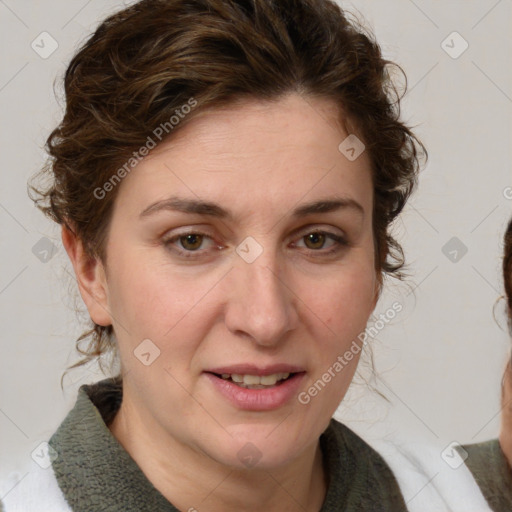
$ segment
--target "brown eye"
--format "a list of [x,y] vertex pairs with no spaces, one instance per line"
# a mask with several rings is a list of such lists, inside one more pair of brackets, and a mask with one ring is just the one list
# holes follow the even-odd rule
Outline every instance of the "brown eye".
[[201,247],[203,240],[203,235],[197,234],[186,234],[188,235],[180,236],[179,240],[181,244],[184,249],[193,251],[198,249]]
[[325,234],[318,232],[307,234],[304,238],[306,246],[310,249],[321,249],[323,246],[325,242],[326,238]]
[[305,235],[300,237],[297,244],[295,246],[305,250],[310,256],[314,255],[318,257],[324,257],[337,255],[345,248],[350,247],[345,237],[340,235],[325,231],[319,230],[321,231],[310,231]]
[[215,243],[213,238],[210,234],[194,231],[190,231],[188,232],[183,232],[174,236],[164,236],[162,240],[163,246],[177,257],[180,258],[207,258],[212,255],[212,249],[222,250],[221,246]]

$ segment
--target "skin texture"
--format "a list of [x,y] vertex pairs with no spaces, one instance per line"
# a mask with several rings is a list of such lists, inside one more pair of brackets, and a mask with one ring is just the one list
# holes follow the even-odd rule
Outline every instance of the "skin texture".
[[[161,143],[121,183],[108,234],[105,264],[84,254],[81,242],[64,228],[63,241],[75,269],[82,296],[94,321],[101,325],[113,325],[118,341],[123,373],[123,404],[110,429],[157,489],[182,511],[191,509],[263,511],[320,510],[326,488],[318,440],[347,390],[357,366],[358,354],[305,406],[295,398],[273,411],[242,411],[226,400],[213,386],[203,371],[221,366],[248,363],[263,367],[278,363],[294,364],[306,370],[299,391],[307,390],[342,355],[365,328],[379,293],[372,228],[373,189],[369,156],[365,153],[351,163],[337,148],[348,135],[339,122],[339,112],[333,101],[290,94],[274,103],[250,101],[227,108],[204,111],[167,142]],[[171,196],[215,202],[232,213],[233,219],[163,210],[140,217],[141,211]],[[360,205],[294,219],[290,212],[305,203],[338,197],[356,201]],[[133,353],[144,339],[149,339],[160,349],[160,356],[147,367]],[[252,264],[240,257],[235,249],[250,235],[264,250]],[[206,233],[201,246],[190,258],[178,255],[191,245],[172,237],[187,233]],[[257,448],[260,458],[255,467],[247,468],[237,454],[249,441]],[[308,234],[323,230],[345,237],[348,245],[339,245],[327,237],[324,243],[308,242]]]
[[509,464],[512,468],[512,370],[510,361],[504,372],[502,394],[502,408],[501,425],[499,438],[500,446],[508,461]]

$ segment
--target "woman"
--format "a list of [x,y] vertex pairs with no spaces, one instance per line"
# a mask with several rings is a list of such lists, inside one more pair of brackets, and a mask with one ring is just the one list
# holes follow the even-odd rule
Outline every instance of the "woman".
[[[503,410],[499,443],[508,461],[508,468],[512,467],[512,358],[509,360],[504,373],[502,392],[502,406]],[[510,219],[504,238],[504,249],[503,272],[504,283],[507,303],[507,307],[509,331],[512,333],[512,219]]]
[[[76,404],[47,446],[51,469],[31,472],[5,499],[6,510],[95,510],[268,511],[407,510],[405,500],[394,473],[377,451],[332,417],[355,373],[367,322],[379,298],[384,274],[400,276],[401,250],[388,231],[415,186],[422,145],[399,119],[399,103],[378,45],[329,1],[144,0],[106,19],[72,60],[65,75],[66,113],[48,139],[50,188],[38,192],[38,206],[62,227],[62,238],[94,327],[79,340],[89,342],[85,358],[115,354],[121,363],[120,376],[81,388]],[[436,492],[426,485],[418,493]]]
[[[499,439],[471,445],[464,447],[468,455],[465,461],[492,510],[496,512],[506,512],[512,510],[512,369],[511,361],[510,359],[504,373],[502,389],[502,408],[501,429]],[[509,328],[512,333],[512,219],[508,225],[504,239],[503,277],[505,287]]]

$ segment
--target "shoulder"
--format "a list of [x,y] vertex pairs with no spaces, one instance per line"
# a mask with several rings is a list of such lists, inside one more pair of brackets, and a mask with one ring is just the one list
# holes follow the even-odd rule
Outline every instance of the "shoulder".
[[51,465],[45,469],[33,462],[23,473],[13,473],[6,479],[0,482],[0,492],[2,497],[2,501],[0,505],[0,511],[5,512],[29,512],[33,511],[44,512],[71,512],[71,509],[67,503],[59,487]]
[[350,439],[361,453],[372,453],[360,443],[368,444],[385,462],[392,472],[397,481],[405,501],[410,512],[443,512],[490,512],[491,510],[458,452],[449,443],[418,441],[417,436],[406,433],[383,435],[376,439],[372,439],[366,436],[364,440],[345,427],[349,432]]
[[368,444],[360,437],[346,426],[333,419],[320,438],[321,447],[329,483],[322,511],[353,510],[371,510],[377,512],[382,512],[390,510],[405,510],[406,506],[398,484],[391,470],[382,457]]
[[487,462],[487,471],[489,462],[493,463],[494,467],[500,466],[501,469],[510,470],[500,446],[498,438],[483,442],[463,445],[457,448],[458,451],[464,459],[468,467],[473,471],[473,469],[478,472],[482,469],[482,462]]
[[484,442],[461,446],[458,450],[465,463],[493,511],[498,512],[503,512],[512,510],[512,471],[502,451],[498,440],[494,439]]

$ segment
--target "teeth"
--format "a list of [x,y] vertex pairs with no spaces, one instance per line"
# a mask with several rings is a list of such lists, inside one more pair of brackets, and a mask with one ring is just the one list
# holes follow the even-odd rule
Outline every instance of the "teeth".
[[[263,376],[259,378],[259,382],[255,382],[255,384],[269,385],[270,386],[275,385],[278,379],[279,375],[275,374],[271,375]],[[244,378],[244,383],[249,383],[245,380]]]
[[[256,385],[261,384],[261,377],[257,376],[249,375],[244,375],[243,378],[243,383],[247,385]],[[274,382],[271,384],[275,384],[275,380]]]
[[255,389],[259,389],[263,388],[267,386],[274,386],[278,381],[286,379],[289,377],[290,373],[278,373],[264,376],[249,375],[233,374],[222,374],[221,377],[226,380],[230,379],[243,387]]

